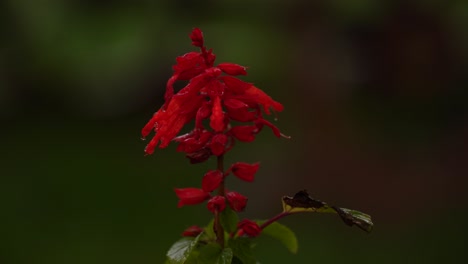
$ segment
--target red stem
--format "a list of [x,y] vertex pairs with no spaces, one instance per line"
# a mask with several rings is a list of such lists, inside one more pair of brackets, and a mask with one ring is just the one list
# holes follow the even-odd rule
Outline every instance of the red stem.
[[287,212],[283,212],[269,219],[260,226],[260,227],[262,230],[274,222],[275,222],[282,218],[291,214],[292,213]]

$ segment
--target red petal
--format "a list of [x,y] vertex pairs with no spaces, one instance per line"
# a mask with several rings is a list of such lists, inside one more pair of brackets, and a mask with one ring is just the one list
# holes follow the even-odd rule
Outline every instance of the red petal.
[[214,100],[213,105],[212,112],[210,120],[210,126],[217,132],[221,132],[223,131],[225,126],[224,119],[224,115],[222,110],[221,101],[220,97],[218,95]]
[[209,146],[214,156],[219,156],[225,153],[226,147],[226,145],[228,141],[228,137],[224,134],[218,134],[214,135]]
[[245,75],[247,74],[246,69],[247,68],[240,65],[232,63],[220,63],[217,67],[221,69],[223,72],[227,74],[236,76],[237,75]]
[[279,129],[274,125],[268,121],[264,119],[261,118],[257,120],[257,123],[260,125],[265,125],[271,128],[273,132],[278,138],[281,137],[281,133]]
[[243,93],[253,85],[250,83],[245,82],[237,78],[230,76],[222,76],[218,78],[220,79],[224,82],[228,89],[237,94],[241,94]]
[[259,168],[259,163],[250,164],[241,162],[238,162],[233,164],[229,170],[236,176],[240,179],[245,180],[243,181],[251,182],[254,180],[255,174]]
[[226,197],[228,201],[230,206],[234,211],[239,212],[243,211],[245,209],[248,199],[248,198],[236,192],[228,192],[226,195]]
[[256,139],[255,138],[256,133],[258,133],[258,128],[255,126],[234,126],[236,127],[232,127],[229,131],[229,134],[233,136],[237,139],[244,142],[251,142]]
[[202,189],[206,192],[211,192],[218,188],[221,183],[223,180],[223,173],[218,170],[212,170],[214,171],[210,171],[205,174],[202,180]]
[[256,87],[252,85],[245,91],[244,98],[249,101],[253,101],[257,103],[258,104],[262,105],[266,114],[270,114],[270,108],[272,108],[276,111],[279,112],[283,111],[284,107],[280,103],[275,101],[269,96],[261,90]]
[[191,188],[184,188],[182,189],[175,189],[176,194],[179,198],[178,207],[181,207],[185,205],[191,205],[198,204],[206,200],[210,197],[209,193],[202,190],[203,189]]

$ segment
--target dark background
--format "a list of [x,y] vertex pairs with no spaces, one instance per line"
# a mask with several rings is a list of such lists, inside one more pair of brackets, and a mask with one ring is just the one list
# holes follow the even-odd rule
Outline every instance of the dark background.
[[228,187],[249,196],[249,205],[242,217],[265,219],[281,211],[280,197],[306,188],[315,197],[336,205],[361,210],[374,216],[375,230],[370,235],[344,225],[337,216],[308,214],[292,216],[281,221],[295,231],[299,240],[299,253],[293,256],[275,240],[261,237],[256,250],[261,263],[462,263],[465,256],[468,214],[466,187],[468,148],[468,1],[373,1],[369,0],[273,1],[148,1],[42,1],[11,0],[0,3],[0,150],[0,263],[68,263],[162,263],[167,250],[185,228],[194,224],[205,225],[211,214],[201,206],[178,208],[173,187],[200,186],[201,175],[215,166],[214,160],[193,166],[172,146],[145,158],[139,130],[161,105],[165,86],[176,57],[192,50],[188,36],[194,26],[204,30],[207,46],[214,48],[218,62],[233,62],[250,67],[244,80],[253,82],[286,106],[276,123],[292,140],[277,139],[266,129],[253,144],[239,144],[227,157],[227,164],[238,161],[262,162],[255,183],[250,184],[229,178]]

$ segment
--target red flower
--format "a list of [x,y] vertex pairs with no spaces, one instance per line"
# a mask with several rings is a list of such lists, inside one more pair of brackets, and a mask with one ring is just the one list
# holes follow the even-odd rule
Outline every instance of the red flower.
[[212,170],[214,171],[210,171],[205,174],[202,180],[202,189],[206,192],[211,192],[219,187],[220,184],[223,180],[223,173],[218,170]]
[[181,207],[185,205],[193,205],[201,203],[206,200],[210,197],[210,194],[201,189],[193,188],[185,188],[181,189],[175,189],[176,194],[179,198],[178,207]]
[[218,212],[222,212],[225,208],[226,206],[225,197],[221,196],[214,196],[208,201],[207,206],[208,210],[212,212],[213,213]]
[[241,162],[236,162],[238,163],[234,163],[228,171],[230,171],[236,176],[240,179],[241,179],[248,182],[252,182],[254,179],[255,174],[257,171],[259,167],[259,163],[250,164]]
[[[284,106],[250,83],[241,80],[233,76],[247,74],[246,67],[232,63],[221,63],[214,67],[215,54],[204,46],[203,34],[200,29],[195,28],[190,35],[193,45],[200,48],[200,52],[190,52],[176,58],[176,63],[173,67],[173,74],[167,83],[164,104],[142,129],[142,136],[146,138],[152,131],[156,133],[145,148],[145,154],[152,154],[157,146],[164,149],[173,140],[180,142],[177,150],[185,153],[193,164],[207,160],[211,155],[221,156],[232,147],[235,139],[246,142],[252,141],[265,125],[271,128],[276,136],[281,136],[279,129],[262,117],[262,109],[266,114],[270,114],[272,109],[276,111],[282,111]],[[176,137],[182,128],[192,120],[195,120],[195,129],[187,135]],[[174,83],[179,80],[189,80],[189,83],[175,95],[173,87]],[[231,121],[252,122],[246,125],[232,126]],[[205,127],[208,122],[203,122],[209,118],[209,127]]]
[[233,192],[228,192],[226,195],[226,197],[230,206],[234,211],[239,212],[243,211],[245,209],[248,199],[248,198],[236,192],[231,191]]
[[240,221],[237,226],[239,230],[238,233],[239,236],[241,236],[244,234],[245,234],[250,237],[257,237],[261,232],[262,231],[258,224],[248,219],[243,219],[245,220]]
[[199,235],[199,234],[203,232],[203,229],[195,225],[190,227],[189,227],[183,231],[182,236],[187,237],[195,237]]

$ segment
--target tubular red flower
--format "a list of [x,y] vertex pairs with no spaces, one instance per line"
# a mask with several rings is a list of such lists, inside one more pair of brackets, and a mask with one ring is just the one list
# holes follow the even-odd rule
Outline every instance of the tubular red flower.
[[203,47],[204,44],[203,35],[202,31],[198,28],[194,28],[190,35],[189,35],[192,41],[192,45],[198,47]]
[[229,205],[234,211],[239,212],[243,211],[245,208],[247,204],[248,198],[236,192],[232,191],[226,194],[226,197],[228,201]]
[[221,196],[218,195],[213,197],[208,201],[207,206],[208,210],[213,213],[218,212],[222,212],[225,208],[226,206],[225,197]]
[[252,86],[252,84],[247,82],[245,82],[237,78],[230,76],[222,76],[218,79],[221,79],[229,90],[236,94],[242,94]]
[[198,226],[194,225],[189,227],[183,231],[182,236],[187,237],[195,237],[199,235],[199,234],[203,232],[203,229]]
[[261,232],[262,231],[258,224],[253,221],[248,219],[244,219],[238,223],[239,235],[241,235],[245,234],[250,237],[257,237]]
[[234,175],[240,179],[248,182],[252,182],[254,180],[255,174],[258,170],[259,166],[259,163],[250,164],[242,162],[236,162],[238,163],[234,163],[228,171],[231,171]]
[[202,180],[202,189],[206,192],[211,192],[219,187],[219,186],[223,180],[223,173],[218,170],[214,170],[207,172],[204,176]]
[[179,198],[178,207],[181,207],[185,205],[193,205],[201,203],[206,200],[210,197],[210,194],[201,189],[195,188],[184,188],[180,189],[174,189],[176,194]]
[[247,75],[246,68],[246,67],[237,64],[231,63],[219,63],[217,67],[221,69],[223,72],[227,74],[236,76],[237,75]]
[[223,131],[225,126],[224,121],[224,114],[222,110],[221,101],[220,97],[216,96],[213,103],[212,113],[210,119],[210,126],[217,132],[221,132]]

